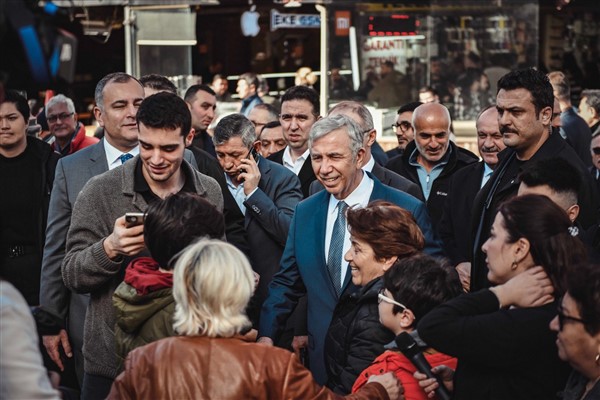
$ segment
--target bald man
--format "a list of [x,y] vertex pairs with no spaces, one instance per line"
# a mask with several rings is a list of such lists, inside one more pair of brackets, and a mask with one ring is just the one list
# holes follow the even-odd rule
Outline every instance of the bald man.
[[450,134],[450,114],[446,107],[437,103],[427,103],[416,108],[413,113],[412,124],[415,135],[414,140],[407,145],[403,155],[391,158],[386,167],[419,185],[426,201],[435,231],[438,232],[444,204],[449,192],[450,177],[458,170],[463,167],[478,161],[478,156],[465,149],[458,147],[449,140]]
[[482,160],[461,169],[452,175],[448,196],[444,204],[443,216],[439,228],[440,236],[444,243],[444,248],[446,255],[457,270],[464,288],[468,291],[470,287],[471,252],[469,238],[471,234],[471,222],[474,199],[479,191],[487,182],[493,173],[498,163],[498,153],[506,147],[503,141],[503,136],[499,129],[498,114],[495,105],[491,105],[481,111],[476,121],[478,151]]

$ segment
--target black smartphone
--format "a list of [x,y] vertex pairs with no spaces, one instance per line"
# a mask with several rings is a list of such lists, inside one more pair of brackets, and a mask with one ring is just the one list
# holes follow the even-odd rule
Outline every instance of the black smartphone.
[[246,158],[250,159],[251,156],[253,158],[255,162],[258,162],[259,158],[259,154],[258,153],[255,149],[256,148],[252,147],[249,152],[248,156]]

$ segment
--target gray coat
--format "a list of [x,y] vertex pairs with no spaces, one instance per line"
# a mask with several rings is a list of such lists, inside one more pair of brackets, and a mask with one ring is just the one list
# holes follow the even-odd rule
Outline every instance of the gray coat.
[[[116,377],[115,343],[114,332],[115,317],[112,302],[112,296],[115,289],[122,280],[125,269],[131,258],[125,257],[119,260],[110,260],[103,249],[103,240],[113,232],[115,220],[128,212],[146,212],[147,205],[142,195],[134,191],[134,177],[138,156],[128,163],[93,178],[87,183],[77,198],[74,206],[66,244],[66,255],[62,265],[62,274],[65,285],[70,289],[78,293],[90,293],[90,300],[84,326],[84,368],[86,373],[112,378]],[[194,176],[194,184],[196,192],[214,204],[219,210],[223,210],[223,200],[220,187],[215,180],[196,171],[188,162],[184,161],[181,167],[187,169],[187,176]]]

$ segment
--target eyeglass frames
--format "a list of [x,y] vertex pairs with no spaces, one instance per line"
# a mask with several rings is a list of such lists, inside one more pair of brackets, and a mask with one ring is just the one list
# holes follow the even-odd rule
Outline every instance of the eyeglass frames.
[[74,113],[60,113],[62,114],[54,115],[50,115],[46,117],[47,121],[53,123],[59,120],[61,120],[62,121],[67,119],[74,115]]
[[389,304],[392,304],[397,306],[405,310],[408,308],[404,305],[384,295],[385,288],[383,288],[379,291],[378,296],[378,304],[379,304],[383,301]]
[[412,128],[412,124],[406,121],[403,121],[398,124],[395,123],[391,125],[392,129],[392,130],[397,131],[398,127],[402,132],[405,132]]
[[600,155],[600,147],[596,147],[592,148],[593,153],[596,155]]
[[558,323],[559,329],[561,332],[564,326],[566,320],[567,321],[571,321],[580,323],[584,324],[588,323],[585,320],[564,314],[564,311],[562,307],[562,298],[561,298],[558,303],[557,309]]

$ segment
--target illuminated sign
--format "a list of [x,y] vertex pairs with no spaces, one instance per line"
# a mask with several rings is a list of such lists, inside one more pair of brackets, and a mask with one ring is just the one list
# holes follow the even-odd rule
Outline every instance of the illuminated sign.
[[317,14],[281,14],[275,10],[271,10],[271,32],[281,28],[316,28],[320,27],[320,16]]
[[418,29],[420,22],[415,17],[404,14],[393,14],[388,16],[370,16],[368,19],[368,23],[366,27],[366,34],[370,36],[414,36],[418,35]]

